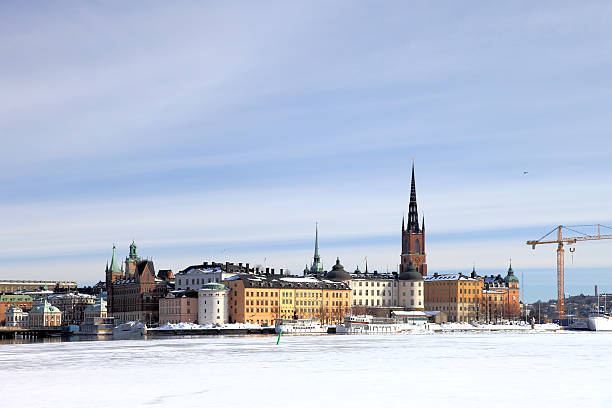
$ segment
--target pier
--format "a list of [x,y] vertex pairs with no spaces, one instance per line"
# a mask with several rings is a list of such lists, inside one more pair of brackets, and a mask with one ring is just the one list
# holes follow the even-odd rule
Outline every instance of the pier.
[[30,327],[26,328],[22,327],[0,327],[0,339],[15,339],[18,335],[23,338],[28,338],[32,339],[49,337],[55,334],[61,334],[62,332],[61,327]]

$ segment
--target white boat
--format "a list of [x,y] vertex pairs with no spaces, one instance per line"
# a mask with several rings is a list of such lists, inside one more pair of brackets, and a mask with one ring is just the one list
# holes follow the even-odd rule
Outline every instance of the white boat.
[[320,324],[319,320],[315,319],[278,319],[275,326],[275,331],[278,335],[282,329],[282,334],[326,334],[329,326]]
[[410,329],[407,324],[399,322],[395,319],[389,318],[378,318],[368,315],[350,315],[345,317],[343,323],[336,326],[336,334],[383,334],[400,333]]
[[601,312],[597,313],[592,313],[590,314],[587,322],[589,330],[594,331],[612,331],[612,316],[608,313],[604,313]]
[[146,333],[147,328],[145,324],[141,322],[137,321],[131,321],[119,325],[114,328],[112,333],[114,339],[136,339],[143,338]]

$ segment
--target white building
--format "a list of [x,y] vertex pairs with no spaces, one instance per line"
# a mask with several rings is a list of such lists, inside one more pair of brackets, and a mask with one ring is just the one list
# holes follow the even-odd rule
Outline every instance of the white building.
[[6,318],[6,326],[28,327],[29,323],[29,314],[18,307],[19,306],[11,305],[5,314]]
[[198,323],[202,325],[205,324],[221,324],[229,322],[229,300],[228,289],[222,284],[213,282],[202,285],[202,287],[198,293]]
[[361,273],[358,269],[352,274],[345,271],[338,259],[332,269],[325,277],[331,280],[347,282],[352,290],[352,307],[401,307],[412,310],[424,310],[424,290],[423,277],[411,264],[398,276],[397,274]]
[[62,322],[62,318],[60,310],[56,307],[52,305],[45,299],[44,299],[33,306],[29,314],[29,327],[52,327],[61,326]]
[[210,263],[205,262],[204,264],[191,266],[175,275],[175,290],[199,290],[202,285],[209,283],[218,283],[234,276],[238,273],[246,272],[248,268],[248,263],[244,268],[241,264],[235,265],[231,263],[224,264],[216,263]]

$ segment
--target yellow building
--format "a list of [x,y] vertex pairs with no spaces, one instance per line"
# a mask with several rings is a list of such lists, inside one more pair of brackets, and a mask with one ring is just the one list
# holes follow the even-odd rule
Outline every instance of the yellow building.
[[333,323],[342,321],[344,316],[350,313],[351,297],[351,292],[347,283],[322,280],[311,277],[296,277],[277,275],[240,274],[223,282],[229,289],[230,322],[237,322],[259,324],[263,326],[271,326],[275,324],[277,319],[318,319],[323,323]]

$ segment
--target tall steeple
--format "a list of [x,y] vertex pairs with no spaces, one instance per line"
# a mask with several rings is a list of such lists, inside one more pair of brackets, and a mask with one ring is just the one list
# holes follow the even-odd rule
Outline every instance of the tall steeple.
[[118,261],[117,263],[116,252],[116,248],[114,244],[113,246],[113,253],[110,267],[110,271],[113,272],[119,272],[121,271]]
[[310,269],[311,272],[314,273],[322,272],[323,270],[322,264],[320,259],[318,241],[318,221],[316,224],[315,246],[314,252],[313,263]]
[[416,192],[415,182],[414,165],[413,161],[412,170],[411,187],[409,208],[408,221],[407,229],[414,233],[420,232],[419,226],[417,205]]

